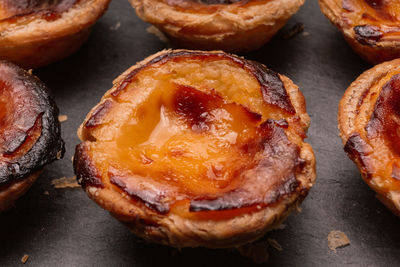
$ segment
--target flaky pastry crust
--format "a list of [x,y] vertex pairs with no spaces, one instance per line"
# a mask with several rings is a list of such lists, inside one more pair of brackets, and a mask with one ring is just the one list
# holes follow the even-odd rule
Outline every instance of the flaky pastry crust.
[[154,25],[166,35],[173,45],[184,48],[210,50],[219,49],[229,52],[248,52],[257,49],[270,40],[275,33],[281,28],[292,15],[296,13],[305,0],[254,0],[232,1],[203,1],[181,0],[129,0],[132,5],[136,10],[138,16],[145,21]]
[[[309,117],[306,112],[304,98],[296,85],[285,76],[276,74],[260,64],[218,51],[165,50],[145,59],[129,69],[114,81],[114,86],[103,97],[100,103],[94,107],[78,130],[78,136],[83,142],[77,146],[74,158],[74,165],[78,180],[90,198],[126,225],[137,235],[146,240],[176,247],[192,247],[201,246],[215,248],[238,246],[258,239],[268,231],[278,226],[304,198],[315,181],[315,159],[311,146],[303,141],[309,125]],[[231,131],[233,120],[223,126],[219,123],[226,120],[225,111],[236,119],[237,127],[256,127],[256,133],[250,128],[238,130],[238,135],[234,136]],[[147,135],[145,130],[147,124],[134,128],[140,123],[157,116],[163,114]],[[217,135],[218,155],[214,158],[212,144]],[[144,135],[149,137],[138,145],[132,141]],[[212,159],[203,158],[202,145],[209,145],[206,155]],[[255,133],[249,137],[242,136],[246,133]],[[162,140],[157,149],[152,148]],[[202,172],[204,166],[212,167]],[[175,125],[180,125],[177,133]],[[167,154],[162,153],[166,146]]]
[[3,0],[0,4],[0,58],[10,61],[24,68],[35,68],[46,65],[66,57],[76,51],[87,39],[89,35],[91,26],[101,17],[107,8],[110,0],[62,0],[58,1],[42,0],[29,1],[23,0],[14,1],[10,0]]
[[18,197],[25,193],[37,178],[44,166],[63,156],[64,150],[64,143],[61,138],[60,124],[58,120],[58,109],[50,96],[46,87],[39,79],[13,64],[4,61],[0,61],[0,211],[3,211],[11,206]]
[[371,63],[375,64],[400,57],[400,28],[398,27],[400,20],[400,3],[396,1],[368,0],[319,0],[320,6],[322,11],[330,20],[342,33],[349,44],[360,56]]
[[0,212],[6,211],[12,207],[17,199],[21,196],[26,193],[26,191],[30,188],[40,175],[41,171],[36,172],[30,175],[24,179],[19,181],[17,181],[10,185],[5,189],[4,190],[0,190]]
[[348,155],[357,165],[361,173],[364,180],[377,194],[378,199],[386,205],[393,213],[400,215],[400,177],[397,168],[400,157],[397,143],[399,142],[400,138],[398,130],[400,125],[398,103],[400,92],[400,59],[391,61],[380,64],[360,75],[350,86],[346,91],[340,103],[338,116],[340,135],[345,146],[344,148]]

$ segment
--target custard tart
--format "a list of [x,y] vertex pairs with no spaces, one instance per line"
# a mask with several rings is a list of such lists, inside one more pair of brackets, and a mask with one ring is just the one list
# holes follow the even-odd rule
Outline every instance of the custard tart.
[[0,61],[0,171],[0,211],[4,211],[13,205],[14,201],[29,189],[41,172],[44,166],[57,159],[61,158],[64,152],[64,143],[61,138],[60,128],[60,124],[58,120],[58,109],[50,96],[46,87],[39,79],[13,64],[4,61]]
[[400,216],[400,100],[400,58],[376,66],[365,72],[352,83],[345,93],[340,103],[338,116],[339,122],[340,135],[343,141],[344,148],[348,155],[357,165],[365,182],[377,193],[377,198],[396,214]]
[[184,0],[129,0],[132,5],[135,9],[138,16],[145,21],[151,23],[165,34],[172,44],[174,46],[186,48],[207,50],[220,49],[229,52],[248,52],[257,49],[270,40],[275,33],[281,28],[292,15],[296,13],[305,0]]
[[343,34],[346,40],[355,51],[368,61],[375,64],[400,57],[400,2],[393,0],[319,0],[320,6],[322,11],[330,20]]
[[7,60],[25,68],[35,68],[48,64],[66,57],[76,51],[87,39],[89,35],[91,26],[96,22],[105,11],[110,1],[111,0],[0,0],[0,59]]
[[166,50],[149,57],[129,69],[115,80],[113,88],[106,92],[99,104],[94,107],[78,130],[78,136],[83,142],[76,147],[74,162],[77,179],[90,197],[126,225],[137,235],[147,240],[176,247],[190,247],[201,246],[215,248],[237,246],[257,239],[281,223],[304,198],[315,181],[315,160],[311,146],[303,141],[309,124],[309,117],[306,112],[304,97],[291,80],[268,69],[264,65],[219,51],[206,52],[183,50]]

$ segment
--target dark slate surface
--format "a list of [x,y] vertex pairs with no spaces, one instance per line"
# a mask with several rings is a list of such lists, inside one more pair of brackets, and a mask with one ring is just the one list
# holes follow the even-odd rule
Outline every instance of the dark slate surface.
[[[68,115],[68,120],[62,124],[63,134],[67,150],[64,159],[47,167],[43,175],[27,194],[17,202],[16,207],[0,216],[0,266],[19,266],[22,255],[29,254],[28,266],[156,266],[167,264],[178,266],[247,266],[253,263],[242,257],[234,250],[184,249],[180,251],[162,246],[145,244],[136,239],[127,229],[94,203],[79,189],[54,189],[51,185],[52,179],[73,175],[71,157],[77,143],[76,130],[88,111],[112,85],[111,81],[130,66],[165,47],[156,37],[146,32],[148,25],[137,18],[126,0],[114,0],[105,16],[97,23],[89,40],[79,52],[67,59],[34,72],[51,88],[62,113]],[[272,69],[288,76],[300,87],[306,98],[308,110],[312,120],[308,141],[313,145],[317,158],[318,179],[316,184],[303,204],[301,213],[290,216],[286,223],[286,229],[268,234],[281,244],[284,250],[280,252],[271,248],[269,266],[400,266],[400,242],[399,219],[386,210],[376,199],[373,192],[363,182],[356,167],[344,154],[338,133],[336,117],[338,103],[348,85],[362,72],[370,66],[359,58],[347,45],[340,34],[320,12],[317,1],[309,0],[284,28],[267,46],[245,57],[262,62]],[[333,252],[327,247],[327,235],[332,230],[343,230],[351,240],[351,245]],[[300,34],[288,40],[282,38],[283,32],[298,22],[303,22],[308,35]],[[48,191],[51,195],[44,195],[43,191]]]

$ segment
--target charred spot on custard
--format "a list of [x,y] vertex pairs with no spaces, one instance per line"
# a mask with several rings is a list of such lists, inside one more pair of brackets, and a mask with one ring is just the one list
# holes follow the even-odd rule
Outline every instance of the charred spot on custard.
[[140,188],[130,187],[129,184],[125,183],[124,179],[114,176],[110,177],[110,182],[120,188],[124,191],[134,200],[143,202],[147,207],[156,211],[161,214],[165,214],[169,212],[170,206],[168,202],[163,202],[165,197],[162,192],[156,192],[149,190],[144,190]]
[[381,32],[380,27],[372,25],[358,25],[360,26],[355,26],[354,29],[355,37],[357,41],[364,45],[374,45],[385,35]]
[[100,176],[96,167],[92,162],[92,160],[88,154],[87,148],[84,142],[76,146],[75,151],[73,163],[74,171],[77,175],[77,180],[80,185],[84,188],[89,187],[87,186],[101,188],[105,187],[101,180]]
[[113,101],[108,99],[105,102],[98,106],[91,116],[87,121],[85,125],[86,128],[93,128],[104,123],[105,122],[103,120],[105,116],[114,105],[114,103]]
[[353,133],[348,139],[345,145],[344,149],[345,151],[351,159],[359,165],[361,171],[365,176],[368,179],[372,177],[372,172],[369,168],[368,159],[368,155],[370,155],[373,151],[372,147],[367,143],[361,137],[358,133]]
[[383,87],[375,104],[372,116],[366,127],[367,134],[371,138],[383,137],[383,138],[390,148],[395,154],[400,155],[400,81],[400,73],[392,77]]
[[[37,116],[33,126],[25,132],[23,131],[17,131],[13,132],[8,136],[3,136],[7,139],[4,139],[5,143],[4,144],[5,151],[3,153],[3,157],[15,157],[19,151],[23,153],[30,148],[40,135],[42,128],[42,122],[43,112]],[[25,145],[28,149],[22,149]]]
[[375,9],[380,9],[384,8],[386,4],[386,0],[365,0],[366,3],[371,7]]
[[[221,97],[214,91],[210,94],[206,94],[193,88],[189,86],[181,85],[176,85],[177,87],[176,95],[174,99],[173,107],[176,114],[181,117],[189,123],[192,130],[196,132],[201,132],[208,131],[212,122],[212,114],[210,114],[210,111],[215,110],[219,108],[225,104],[222,97]],[[241,107],[247,116],[249,120],[255,123],[260,122],[262,115],[249,111],[243,107]]]

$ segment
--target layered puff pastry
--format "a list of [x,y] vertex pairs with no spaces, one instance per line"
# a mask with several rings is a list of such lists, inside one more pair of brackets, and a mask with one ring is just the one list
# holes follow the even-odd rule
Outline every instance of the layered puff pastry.
[[87,39],[89,35],[91,27],[105,11],[110,1],[111,0],[4,0],[0,0],[0,59],[5,59],[25,68],[35,68],[48,64],[66,57],[76,51]]
[[94,107],[78,130],[78,136],[83,142],[76,147],[74,165],[78,180],[89,196],[138,235],[146,240],[176,247],[192,247],[201,246],[215,248],[237,246],[257,239],[281,223],[304,198],[315,181],[315,160],[311,146],[303,141],[309,124],[309,117],[306,112],[304,98],[298,88],[291,80],[268,69],[261,64],[218,51],[208,52],[181,50],[165,50],[147,58],[129,69],[114,81],[114,86],[103,97],[100,103]]
[[400,100],[400,58],[376,66],[365,72],[352,83],[345,93],[340,103],[338,116],[340,133],[346,153],[357,165],[365,182],[377,193],[377,198],[396,214],[400,216]]
[[10,63],[4,61],[0,61],[0,212],[8,209],[14,202],[19,197],[30,187],[37,178],[45,165],[53,161],[62,157],[64,152],[64,143],[61,138],[60,128],[60,124],[58,120],[58,109],[49,94],[47,89],[43,83],[38,79],[22,69]]
[[208,50],[219,49],[229,52],[248,52],[257,49],[270,40],[273,35],[281,28],[292,15],[296,13],[305,0],[208,0],[129,0],[132,5],[136,10],[137,15],[143,20],[152,24],[160,30],[166,35],[173,46],[184,48]]
[[320,5],[323,12],[331,21],[335,25],[341,30],[346,40],[355,51],[368,61],[375,64],[400,57],[400,2],[393,0],[319,0]]

